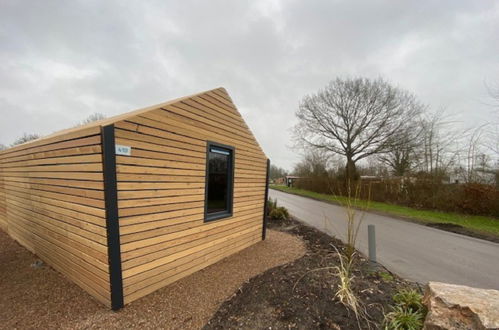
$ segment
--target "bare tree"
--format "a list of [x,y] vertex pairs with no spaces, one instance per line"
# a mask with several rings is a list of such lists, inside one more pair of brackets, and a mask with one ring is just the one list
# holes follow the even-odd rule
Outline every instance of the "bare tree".
[[7,149],[7,146],[3,144],[0,143],[0,151]]
[[271,164],[269,174],[270,179],[273,180],[280,178],[281,178],[287,175],[287,171],[286,170],[275,165]]
[[392,138],[402,129],[410,119],[415,117],[422,111],[423,107],[412,94],[392,86],[382,79],[372,80],[366,78],[344,79],[337,78],[317,93],[304,97],[296,114],[300,122],[295,126],[294,134],[296,141],[304,147],[310,147],[325,150],[342,155],[346,158],[346,180],[351,181],[356,179],[356,162],[369,156],[384,153],[399,142]]
[[392,140],[397,143],[389,143],[391,146],[387,152],[378,156],[382,162],[389,166],[394,176],[405,176],[410,172],[418,165],[420,158],[420,154],[418,148],[421,144],[422,140],[423,130],[417,121],[411,121],[408,125],[390,138]]
[[305,154],[300,162],[295,165],[293,172],[293,174],[304,177],[322,177],[327,176],[328,172],[328,164],[329,158],[323,150],[310,150]]
[[491,124],[488,128],[485,146],[491,154],[493,158],[495,175],[496,186],[499,190],[499,85],[497,85],[493,88],[489,88],[489,93],[492,99],[494,100]]
[[420,124],[422,128],[421,144],[418,151],[422,157],[419,166],[420,170],[428,174],[433,178],[438,179],[445,175],[452,166],[456,164],[460,149],[462,136],[464,132],[461,130],[455,130],[455,121],[445,120],[447,116],[445,110],[441,110],[431,114],[427,114],[422,120]]
[[90,115],[80,123],[75,126],[81,126],[97,121],[107,118],[106,117],[104,114],[100,113],[94,113]]
[[11,146],[15,146],[21,144],[40,138],[40,135],[35,133],[24,133],[21,137],[17,138],[11,145]]
[[471,183],[481,183],[483,174],[489,169],[488,162],[489,160],[487,155],[483,152],[484,142],[484,135],[487,124],[485,124],[473,129],[467,138],[464,153],[464,163],[460,167],[461,171],[459,171],[464,182]]

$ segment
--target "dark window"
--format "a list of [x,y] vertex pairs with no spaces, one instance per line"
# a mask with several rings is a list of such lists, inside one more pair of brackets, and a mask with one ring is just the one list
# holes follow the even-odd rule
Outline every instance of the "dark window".
[[209,221],[231,216],[232,214],[233,176],[233,163],[234,148],[209,142],[207,149],[207,161],[206,184],[206,213],[205,220]]

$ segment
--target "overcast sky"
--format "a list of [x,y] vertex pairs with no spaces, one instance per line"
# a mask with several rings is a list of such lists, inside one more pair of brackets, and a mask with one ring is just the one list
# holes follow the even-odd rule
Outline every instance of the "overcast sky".
[[434,109],[445,108],[468,126],[484,122],[491,116],[492,109],[487,103],[486,83],[499,83],[499,1],[476,0],[464,1],[236,1],[11,1],[1,0],[0,5],[0,143],[9,144],[24,132],[46,134],[72,126],[95,111],[110,116],[189,94],[222,86],[227,89],[263,148],[274,164],[290,169],[300,156],[289,148],[291,132],[298,103],[305,94],[313,93],[336,77],[383,77],[398,86],[410,90]]

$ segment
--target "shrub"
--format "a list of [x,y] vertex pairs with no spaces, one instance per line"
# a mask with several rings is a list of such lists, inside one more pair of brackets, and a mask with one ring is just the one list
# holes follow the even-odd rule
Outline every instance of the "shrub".
[[422,329],[423,325],[423,320],[424,318],[421,312],[410,310],[412,309],[407,309],[401,306],[396,306],[392,308],[392,311],[385,316],[385,329],[390,330],[417,330]]
[[424,307],[422,303],[422,295],[414,289],[408,289],[410,290],[403,289],[396,293],[393,297],[393,299],[396,305],[415,311],[423,311]]
[[275,207],[269,214],[270,218],[274,220],[285,220],[289,218],[289,214],[288,210],[284,207]]
[[273,200],[271,199],[273,198],[269,198],[267,202],[267,206],[266,213],[267,216],[270,215],[270,214],[273,210],[277,208],[277,199]]
[[422,302],[422,295],[414,289],[402,289],[393,296],[393,300],[396,305],[391,307],[392,311],[385,315],[385,329],[390,329],[415,330],[422,329],[424,319],[426,315],[426,308]]
[[[499,217],[499,189],[491,185],[474,183],[458,184],[443,184],[441,180],[432,179],[422,176],[417,176],[409,178],[389,178],[368,180],[361,180],[360,199],[369,199],[373,201],[389,203],[423,209],[438,210],[448,212],[457,212],[466,214]],[[334,194],[346,196],[345,184],[337,179],[324,176],[299,179],[295,182],[295,187],[319,193]]]

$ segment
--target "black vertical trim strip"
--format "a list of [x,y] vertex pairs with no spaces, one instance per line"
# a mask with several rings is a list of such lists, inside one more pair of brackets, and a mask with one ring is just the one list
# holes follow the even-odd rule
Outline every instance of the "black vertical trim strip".
[[262,233],[262,240],[266,240],[266,233],[267,221],[266,217],[267,209],[268,198],[269,182],[270,161],[270,159],[267,159],[266,179],[264,208]]
[[119,224],[118,210],[117,193],[116,160],[115,145],[114,124],[101,127],[102,143],[103,169],[106,216],[106,223],[110,280],[111,302],[111,306],[113,310],[118,310],[124,306],[121,261]]

